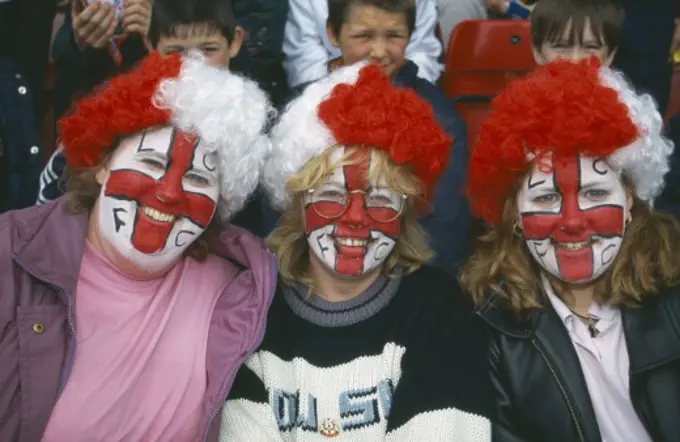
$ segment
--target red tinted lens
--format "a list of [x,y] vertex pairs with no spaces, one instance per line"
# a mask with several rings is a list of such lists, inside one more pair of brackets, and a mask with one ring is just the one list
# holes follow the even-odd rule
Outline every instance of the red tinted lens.
[[327,218],[335,218],[341,216],[345,210],[345,205],[335,202],[322,201],[314,203],[314,208],[317,213],[321,216]]
[[390,222],[396,219],[399,215],[399,211],[395,210],[391,208],[368,208],[368,212],[371,217],[375,220],[379,222]]

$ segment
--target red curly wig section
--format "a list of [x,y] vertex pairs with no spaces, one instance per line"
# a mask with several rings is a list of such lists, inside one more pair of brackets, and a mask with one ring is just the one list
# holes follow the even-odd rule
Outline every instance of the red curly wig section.
[[180,55],[162,57],[157,52],[153,52],[142,61],[138,67],[128,73],[116,76],[102,89],[94,94],[83,99],[76,104],[73,112],[59,121],[59,133],[68,164],[72,167],[79,168],[96,166],[101,158],[116,142],[120,137],[136,133],[152,126],[169,124],[170,112],[153,106],[152,99],[160,82],[165,79],[179,77],[181,62]]
[[356,84],[341,84],[336,86],[328,97],[318,106],[318,116],[331,132],[338,143],[346,145],[357,145],[378,148],[386,152],[393,162],[400,165],[408,165],[423,184],[426,198],[430,196],[440,174],[448,165],[452,138],[441,129],[435,118],[431,106],[418,97],[413,90],[394,87],[387,76],[376,65],[368,65],[360,71]]
[[514,82],[493,101],[489,115],[480,128],[477,141],[470,158],[468,176],[468,193],[473,212],[490,225],[496,225],[501,219],[504,204],[518,182],[528,171],[530,164],[526,154],[533,153],[539,158],[549,152],[555,157],[569,157],[579,154],[597,157],[606,157],[622,147],[630,144],[638,137],[638,129],[630,118],[628,108],[619,99],[616,91],[601,84],[599,75],[601,64],[593,59],[576,63],[565,61],[559,61],[540,67],[525,77]]

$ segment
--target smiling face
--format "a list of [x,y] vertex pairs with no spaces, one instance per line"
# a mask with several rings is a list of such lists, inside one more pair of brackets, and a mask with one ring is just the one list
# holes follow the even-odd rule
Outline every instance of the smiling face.
[[[372,162],[372,154],[366,149],[358,149],[353,151],[350,163],[334,169],[328,179],[310,191],[305,197],[305,229],[311,251],[326,267],[336,273],[348,276],[359,276],[376,269],[384,263],[394,248],[399,234],[401,222],[400,216],[404,203],[404,197],[394,192],[378,181],[367,179]],[[345,156],[345,148],[337,148],[331,156],[331,162],[340,163]]]
[[219,196],[218,175],[215,154],[205,149],[194,135],[169,127],[163,127],[125,138],[116,150],[108,166],[100,171],[97,177],[102,187],[98,205],[98,218],[100,234],[119,254],[140,268],[153,272],[170,267],[208,226],[213,216]]
[[545,271],[563,281],[573,283],[589,282],[601,276],[611,265],[620,249],[632,201],[627,194],[619,177],[608,165],[605,160],[581,156],[551,161],[549,157],[536,162],[522,184],[517,197],[517,207],[522,231],[528,247],[534,258]]

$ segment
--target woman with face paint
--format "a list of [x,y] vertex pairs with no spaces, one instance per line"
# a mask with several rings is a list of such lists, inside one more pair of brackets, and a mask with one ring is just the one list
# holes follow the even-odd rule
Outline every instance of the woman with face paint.
[[219,414],[239,365],[261,342],[268,307],[275,289],[276,261],[261,241],[227,223],[258,184],[260,167],[271,143],[261,133],[270,109],[267,99],[254,83],[204,63],[201,57],[160,56],[154,52],[136,70],[111,80],[101,91],[77,104],[72,114],[60,122],[60,131],[70,169],[67,195],[49,204],[0,216],[0,440],[25,442],[158,441],[217,441],[220,423]]
[[322,441],[332,437],[356,441],[485,441],[490,439],[489,409],[490,385],[486,369],[486,334],[455,281],[442,271],[425,266],[432,255],[417,220],[418,210],[426,210],[427,200],[441,171],[447,166],[450,138],[440,129],[429,106],[412,91],[395,88],[378,66],[363,63],[334,71],[329,77],[311,86],[289,106],[272,132],[273,152],[264,165],[263,183],[274,206],[285,214],[267,242],[279,262],[279,283],[269,316],[268,329],[260,350],[241,368],[223,413],[222,441]]
[[620,74],[600,65],[595,59],[576,63],[557,61],[540,69],[512,85],[494,101],[488,120],[483,124],[469,167],[469,191],[472,208],[490,227],[462,272],[462,283],[478,303],[479,313],[491,332],[490,363],[495,393],[494,440],[517,442],[676,441],[680,403],[680,226],[671,216],[655,212],[650,204],[661,191],[673,144],[661,135],[662,119],[651,97],[636,94]]

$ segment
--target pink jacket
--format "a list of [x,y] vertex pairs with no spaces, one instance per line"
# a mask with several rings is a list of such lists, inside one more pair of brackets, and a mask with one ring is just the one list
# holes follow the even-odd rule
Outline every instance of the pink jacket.
[[[73,215],[67,210],[65,199],[61,198],[46,205],[0,214],[0,441],[25,442],[39,442],[56,401],[68,378],[75,349],[75,333],[72,295],[77,283],[87,227],[87,214]],[[262,241],[242,229],[229,226],[212,245],[215,253],[233,263],[233,281],[219,298],[212,317],[209,332],[207,355],[208,382],[201,423],[204,429],[203,441],[218,441],[220,422],[218,415],[232,384],[236,372],[246,357],[258,347],[264,334],[266,314],[275,290],[277,271],[274,257],[267,251]]]

